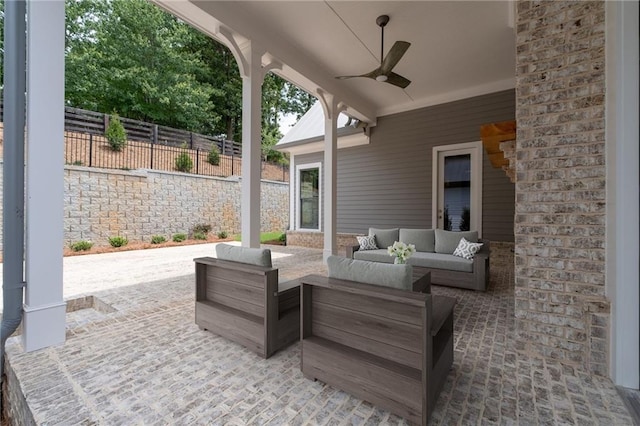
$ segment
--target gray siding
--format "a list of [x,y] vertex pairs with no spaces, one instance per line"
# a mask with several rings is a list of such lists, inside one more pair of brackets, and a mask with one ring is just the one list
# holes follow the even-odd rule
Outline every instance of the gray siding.
[[[432,168],[432,152],[434,146],[480,141],[480,126],[488,123],[515,119],[515,94],[513,90],[500,92],[378,118],[378,125],[371,130],[371,141],[369,145],[338,150],[338,232],[365,233],[369,226],[389,227],[431,228]],[[483,238],[495,241],[513,241],[514,186],[503,171],[492,167],[485,152],[483,162]],[[297,163],[322,161],[322,153],[295,157]]]

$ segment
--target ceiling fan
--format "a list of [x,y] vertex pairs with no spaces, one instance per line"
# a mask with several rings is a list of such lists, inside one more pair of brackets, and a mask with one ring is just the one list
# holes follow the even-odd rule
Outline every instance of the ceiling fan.
[[365,77],[388,83],[405,89],[411,82],[411,81],[391,71],[397,64],[403,56],[411,44],[405,41],[396,41],[385,58],[384,55],[384,28],[388,23],[390,19],[388,15],[381,15],[376,19],[376,23],[381,29],[381,45],[380,66],[371,72],[360,75],[346,76],[338,76],[337,79],[346,79],[358,77]]

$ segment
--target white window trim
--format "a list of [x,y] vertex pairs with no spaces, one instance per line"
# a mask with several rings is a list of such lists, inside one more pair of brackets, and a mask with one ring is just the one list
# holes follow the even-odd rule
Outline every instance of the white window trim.
[[438,223],[438,185],[439,153],[449,151],[465,151],[461,153],[471,153],[471,201],[472,211],[477,212],[477,215],[472,215],[472,223],[471,230],[477,230],[479,239],[482,237],[483,220],[482,207],[482,192],[483,184],[482,179],[483,175],[482,162],[483,158],[482,145],[481,141],[438,146],[433,147],[432,160],[432,228],[436,228]]
[[[295,201],[295,213],[296,217],[295,222],[296,226],[296,230],[317,232],[321,232],[322,226],[322,211],[323,197],[322,162],[316,162],[314,163],[310,163],[298,165],[296,167]],[[318,193],[319,191],[318,220],[318,228],[304,228],[301,226],[300,201],[300,173],[304,170],[315,169],[317,168],[319,172]]]

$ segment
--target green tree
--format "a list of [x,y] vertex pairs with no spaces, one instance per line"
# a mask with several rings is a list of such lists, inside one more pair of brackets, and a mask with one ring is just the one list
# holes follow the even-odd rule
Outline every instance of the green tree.
[[213,119],[210,97],[213,90],[210,85],[198,81],[195,77],[204,65],[195,55],[189,53],[184,47],[192,30],[184,23],[145,0],[73,0],[67,18],[66,98],[69,105],[100,111],[118,110],[125,117],[158,123],[193,131],[200,131]]
[[[143,120],[196,132],[221,136],[234,141],[241,141],[242,95],[242,80],[234,57],[228,48],[157,7],[147,0],[66,0],[66,105],[107,113],[116,110],[124,117]],[[315,101],[314,97],[270,72],[263,83],[263,144],[269,158],[279,159],[283,156],[270,148],[283,136],[279,133],[279,120],[283,114],[294,114],[299,117],[307,111]],[[3,14],[0,10],[0,33],[3,27]],[[0,9],[4,4],[4,0],[0,0]]]

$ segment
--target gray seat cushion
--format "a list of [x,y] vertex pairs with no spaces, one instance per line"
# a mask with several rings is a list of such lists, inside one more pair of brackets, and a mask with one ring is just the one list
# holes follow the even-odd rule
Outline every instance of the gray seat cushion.
[[401,228],[399,231],[399,241],[400,241],[406,244],[413,244],[418,252],[435,252],[435,233],[433,229],[407,229]]
[[439,229],[435,229],[435,253],[452,254],[458,245],[462,237],[471,242],[476,243],[478,239],[478,235],[477,231],[456,232]]
[[223,260],[231,261],[248,264],[272,268],[271,252],[270,249],[265,249],[242,247],[221,243],[216,245],[215,249],[217,258]]
[[473,260],[469,260],[450,254],[416,252],[413,256],[409,258],[407,262],[411,265],[429,268],[473,273]]
[[368,261],[378,262],[385,263],[394,263],[394,257],[388,254],[386,247],[385,249],[370,250],[362,251],[355,251],[353,255],[354,259]]
[[375,235],[376,241],[377,246],[381,249],[385,249],[393,244],[394,242],[399,241],[399,228],[385,229],[373,228],[369,228],[369,236]]
[[412,290],[412,269],[411,265],[405,264],[401,265],[391,264],[387,264],[357,260],[336,256],[330,256],[327,258],[328,274],[329,278],[334,278],[401,289],[406,290]]

